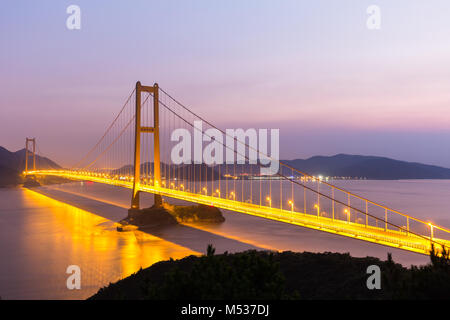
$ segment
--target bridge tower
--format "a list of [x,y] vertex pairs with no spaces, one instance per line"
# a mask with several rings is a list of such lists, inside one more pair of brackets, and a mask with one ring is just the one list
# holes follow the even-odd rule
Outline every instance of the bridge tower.
[[[159,128],[159,88],[157,82],[152,86],[142,86],[139,80],[136,84],[136,88],[135,92],[136,96],[135,127],[135,137],[134,160],[134,178],[131,205],[131,210],[139,210],[140,208],[139,194],[140,178],[140,161],[141,147],[140,143],[141,133],[153,133],[154,137],[154,186],[161,186],[160,161],[160,151]],[[145,127],[141,125],[141,92],[149,92],[153,97],[153,102],[154,120],[153,127]],[[154,194],[154,202],[156,206],[162,205],[162,197],[158,194]]]
[[35,153],[36,147],[36,139],[34,138],[26,138],[25,155],[25,173],[27,176],[28,172],[28,168],[29,150],[29,143],[32,143],[32,148],[33,166],[33,171],[37,170],[36,169]]

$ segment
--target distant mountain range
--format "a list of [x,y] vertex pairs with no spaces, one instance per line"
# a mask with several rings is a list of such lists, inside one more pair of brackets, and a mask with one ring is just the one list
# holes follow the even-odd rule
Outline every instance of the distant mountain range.
[[[361,178],[384,180],[413,179],[450,179],[450,169],[442,167],[412,162],[400,161],[384,157],[340,154],[332,156],[315,156],[307,159],[281,160],[284,163],[298,170],[308,174],[318,176]],[[189,174],[189,168],[195,167],[196,173],[195,179],[208,180],[215,179],[226,174],[235,175],[250,174],[257,175],[260,171],[258,165],[243,164],[243,165],[238,164],[234,166],[217,165],[213,167],[208,167],[204,164],[200,165],[168,165],[161,162],[161,172],[169,175],[169,169],[172,176],[181,178],[185,175]],[[133,170],[133,166],[129,165],[117,170],[113,173],[125,172],[132,175]],[[148,167],[153,173],[153,163],[141,164],[141,172],[144,172]],[[287,176],[291,175],[291,170],[284,169],[282,173]]]
[[299,170],[313,175],[352,177],[364,177],[368,179],[392,180],[403,179],[450,179],[450,169],[433,165],[429,165],[413,162],[406,162],[383,157],[341,154],[331,156],[316,156],[306,159],[285,160],[283,162]]
[[[341,177],[362,178],[384,180],[411,179],[450,179],[450,169],[442,167],[412,162],[400,161],[384,157],[340,154],[332,156],[315,156],[307,159],[281,160],[286,164],[311,175],[318,175],[334,177]],[[203,164],[199,165],[189,165],[171,166],[161,163],[161,173],[165,172],[169,177],[169,169],[171,176],[180,178],[185,177],[190,179],[193,171],[188,169],[196,168],[195,180],[208,180],[215,179],[226,174],[234,175],[249,174],[259,174],[259,166],[248,164],[224,167],[224,165],[220,166],[209,167]],[[18,184],[20,180],[20,173],[25,169],[25,148],[15,152],[10,151],[0,146],[0,186]],[[58,164],[48,158],[36,155],[36,167],[40,169],[56,169],[61,168]],[[116,174],[132,174],[134,166],[128,165],[112,172]],[[141,173],[149,169],[153,173],[153,163],[141,164]],[[282,174],[291,175],[290,169],[288,170]],[[29,161],[32,166],[32,157]]]

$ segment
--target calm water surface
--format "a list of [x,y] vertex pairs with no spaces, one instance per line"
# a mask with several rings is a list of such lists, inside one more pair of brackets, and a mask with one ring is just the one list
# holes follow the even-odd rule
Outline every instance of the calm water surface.
[[[204,252],[208,243],[213,243],[218,252],[228,251],[233,252],[256,248],[273,250],[350,252],[354,256],[374,256],[385,259],[388,252],[392,252],[395,260],[405,265],[428,263],[428,257],[420,255],[286,224],[232,212],[224,212],[226,222],[220,225],[194,224],[175,226],[144,232],[137,231],[120,233],[115,230],[115,222],[126,216],[130,198],[130,190],[91,183],[76,182],[38,188],[39,193],[25,189],[0,189],[0,296],[5,299],[78,299],[90,296],[103,286],[129,275],[158,261]],[[417,217],[450,227],[450,180],[421,180],[417,181],[336,181],[337,185],[361,195]],[[82,290],[68,290],[66,286],[66,267],[74,264],[80,266],[82,271]],[[152,195],[143,195],[143,205],[152,205]]]
[[[84,210],[76,208],[25,189],[0,190],[0,252],[1,256],[0,269],[0,296],[4,299],[74,299],[85,298],[96,292],[100,287],[117,280],[152,264],[170,257],[180,258],[197,252],[154,236],[140,232],[116,233],[113,221]],[[70,265],[77,265],[81,267],[82,276],[81,280],[82,290],[67,290],[66,285],[66,268]]]

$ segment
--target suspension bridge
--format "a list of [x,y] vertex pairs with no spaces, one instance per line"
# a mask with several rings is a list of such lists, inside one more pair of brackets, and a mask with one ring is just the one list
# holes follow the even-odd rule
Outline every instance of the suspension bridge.
[[[163,196],[233,211],[331,233],[427,255],[433,247],[440,253],[445,248],[450,248],[450,229],[412,216],[340,188],[319,177],[312,176],[280,161],[278,171],[272,175],[261,175],[259,168],[265,166],[261,163],[253,163],[249,156],[250,152],[257,152],[270,160],[267,150],[260,150],[245,139],[232,138],[234,142],[232,147],[217,138],[217,132],[227,137],[227,133],[195,113],[157,85],[145,86],[138,82],[117,114],[102,136],[82,159],[70,169],[37,169],[34,160],[32,170],[28,163],[29,154],[35,155],[35,140],[26,139],[26,152],[25,175],[62,177],[73,180],[89,181],[131,189],[131,210],[140,210],[139,194],[143,192],[154,194],[155,204],[161,204]],[[172,154],[175,143],[172,134],[177,129],[199,131],[206,142],[215,144],[216,152],[220,146],[233,154],[233,161],[219,161],[209,164],[195,162],[173,163]],[[194,121],[201,121],[205,125],[199,129]],[[28,142],[33,142],[32,152],[28,153]],[[247,160],[243,163],[236,159]]]

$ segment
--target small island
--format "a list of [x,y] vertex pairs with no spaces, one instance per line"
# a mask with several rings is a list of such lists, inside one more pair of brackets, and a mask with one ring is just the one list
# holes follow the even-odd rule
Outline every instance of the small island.
[[154,205],[152,207],[139,210],[130,209],[127,217],[119,222],[118,231],[126,231],[138,228],[143,229],[150,227],[172,225],[189,222],[220,223],[224,222],[225,220],[220,210],[216,207],[203,205],[202,204],[185,206],[178,205],[174,205],[164,202],[160,204]]

